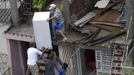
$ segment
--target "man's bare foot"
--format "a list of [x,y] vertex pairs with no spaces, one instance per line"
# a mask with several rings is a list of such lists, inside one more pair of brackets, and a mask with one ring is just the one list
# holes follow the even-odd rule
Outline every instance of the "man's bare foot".
[[64,42],[68,40],[67,38],[63,38],[62,42],[63,40]]

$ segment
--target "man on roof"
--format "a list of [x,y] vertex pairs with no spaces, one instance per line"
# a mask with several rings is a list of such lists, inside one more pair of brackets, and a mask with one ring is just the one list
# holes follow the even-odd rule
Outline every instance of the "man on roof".
[[67,41],[67,37],[65,35],[62,30],[63,24],[64,26],[64,21],[63,16],[61,12],[57,7],[55,4],[51,4],[49,9],[51,14],[51,17],[47,20],[50,21],[51,19],[52,23],[53,26],[52,26],[54,29],[54,38],[56,36],[55,32],[59,32],[63,38],[62,41]]

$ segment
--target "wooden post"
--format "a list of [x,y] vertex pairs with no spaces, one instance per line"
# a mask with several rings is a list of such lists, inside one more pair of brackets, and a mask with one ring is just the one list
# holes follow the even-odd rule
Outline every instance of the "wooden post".
[[[134,21],[133,23],[134,19],[134,1],[132,0],[125,0],[125,7],[126,9],[125,10],[127,14],[127,24],[126,22],[127,28],[126,26],[127,32],[127,39],[130,40],[134,40],[134,32],[133,34],[134,28]],[[134,66],[134,59],[133,58],[134,56],[132,56],[132,64],[133,68]],[[134,54],[134,51],[132,51],[132,55]],[[134,41],[131,42],[134,43]],[[133,44],[133,46],[134,46],[134,45]],[[133,47],[132,46],[132,48],[133,48]]]
[[12,16],[11,17],[12,19],[11,20],[14,26],[18,26],[19,24],[19,17],[17,5],[17,0],[9,0],[11,9]]
[[64,24],[64,29],[66,32],[70,32],[69,31],[70,26],[69,28],[70,24],[69,26],[70,23],[70,4],[69,0],[62,0],[63,4],[63,10],[64,22],[65,26]]

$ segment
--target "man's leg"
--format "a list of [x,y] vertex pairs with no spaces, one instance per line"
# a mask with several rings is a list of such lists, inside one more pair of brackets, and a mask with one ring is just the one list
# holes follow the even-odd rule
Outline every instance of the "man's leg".
[[61,35],[63,37],[63,41],[67,41],[67,37],[65,35],[61,30],[57,30]]
[[38,71],[38,67],[39,66],[35,65],[31,67],[31,71],[32,75],[39,75]]
[[34,68],[35,68],[34,73],[35,71],[34,75],[39,75],[39,70],[37,65],[35,65]]
[[30,70],[31,69],[27,68],[26,73],[26,75],[30,75]]

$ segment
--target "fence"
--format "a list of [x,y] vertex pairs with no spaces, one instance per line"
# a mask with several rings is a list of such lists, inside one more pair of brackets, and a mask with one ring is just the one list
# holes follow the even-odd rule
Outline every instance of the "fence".
[[10,22],[10,18],[11,14],[10,9],[10,4],[9,0],[0,0],[0,21],[1,23],[5,23]]
[[10,75],[10,67],[8,67],[0,74],[3,75]]

